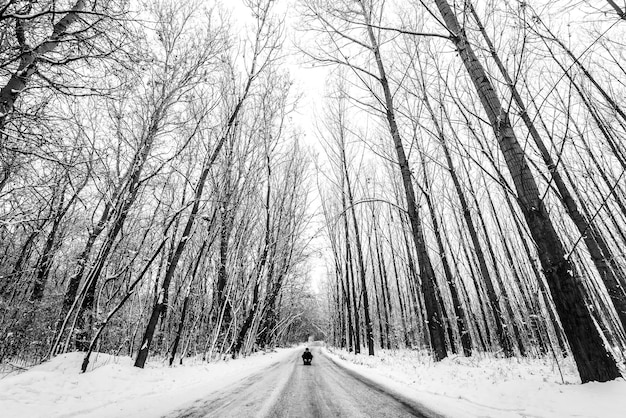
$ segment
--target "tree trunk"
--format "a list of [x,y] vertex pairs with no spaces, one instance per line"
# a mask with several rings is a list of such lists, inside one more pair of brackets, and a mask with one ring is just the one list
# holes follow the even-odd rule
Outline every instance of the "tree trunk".
[[514,134],[507,112],[502,106],[490,80],[476,56],[447,1],[443,0],[434,0],[451,35],[451,39],[454,43],[479,96],[480,100],[492,126],[518,194],[518,201],[536,245],[538,254],[559,315],[572,350],[582,382],[613,380],[621,375],[612,355],[607,349],[585,302],[584,293],[573,275],[570,261],[565,258],[565,249],[551,221],[543,202],[540,198],[538,187],[528,165],[522,148]]
[[[356,249],[357,255],[357,264],[359,273],[361,288],[361,293],[363,304],[363,309],[365,324],[368,353],[370,356],[374,355],[374,345],[373,326],[370,313],[369,299],[366,278],[366,273],[360,235],[352,191],[349,174],[348,173],[345,152],[345,145],[342,134],[342,140],[341,149],[344,173],[345,173],[346,187],[349,208],[352,215]],[[355,311],[358,309],[355,303]]]
[[[398,298],[403,335],[403,341],[406,349],[410,347],[410,341],[409,334],[407,329],[406,312],[405,304],[403,296],[403,291],[400,285],[399,274],[396,258],[393,235],[391,230],[391,226],[389,223],[388,227],[389,231],[389,241],[391,258],[393,269],[393,271]],[[390,220],[393,216],[391,206],[389,206],[389,210]]]
[[616,284],[625,278],[618,278],[616,270],[610,268],[607,258],[603,256],[599,243],[595,238],[604,240],[601,233],[593,224],[588,222],[579,211],[577,204],[561,176],[560,171],[551,156],[528,113],[525,105],[513,81],[506,70],[471,3],[467,4],[488,46],[492,56],[509,87],[513,98],[520,111],[521,117],[523,121],[541,154],[543,160],[550,172],[566,210],[581,235],[593,262],[610,294],[613,303],[618,313],[622,325],[626,331],[626,300],[621,293],[615,291]]
[[374,209],[372,206],[372,218],[376,250],[376,256],[380,278],[381,278],[381,285],[384,313],[386,344],[386,348],[391,350],[390,327],[390,322],[393,315],[393,311],[389,294],[388,276],[384,258],[379,240],[379,236],[377,224],[377,220],[374,215]]
[[374,34],[370,14],[362,0],[359,1],[364,19],[372,51],[374,55],[379,75],[378,80],[384,93],[385,111],[390,132],[396,151],[397,159],[401,174],[405,193],[408,216],[411,226],[412,237],[416,248],[424,297],[431,348],[435,361],[439,361],[447,356],[445,344],[445,331],[443,325],[443,321],[437,308],[437,299],[436,292],[438,292],[435,275],[427,249],[416,202],[410,167],[395,118],[395,110],[392,93],[387,79],[386,72],[382,59],[378,42]]
[[[433,225],[433,232],[435,236],[444,272],[445,277],[449,287],[455,315],[455,319],[457,326],[464,355],[468,357],[472,354],[472,342],[466,322],[467,321],[463,306],[461,304],[455,281],[446,253],[442,238],[438,219],[437,218],[430,194],[430,180],[427,173],[425,161],[422,154],[422,165],[425,187],[424,194],[431,217],[431,221]],[[451,341],[452,346],[455,343]]]

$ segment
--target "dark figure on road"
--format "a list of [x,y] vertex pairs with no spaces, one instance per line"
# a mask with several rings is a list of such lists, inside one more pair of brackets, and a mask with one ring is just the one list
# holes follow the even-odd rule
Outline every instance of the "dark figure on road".
[[311,352],[310,352],[308,348],[305,348],[305,352],[302,354],[302,358],[304,362],[305,365],[310,365],[313,358],[313,356]]

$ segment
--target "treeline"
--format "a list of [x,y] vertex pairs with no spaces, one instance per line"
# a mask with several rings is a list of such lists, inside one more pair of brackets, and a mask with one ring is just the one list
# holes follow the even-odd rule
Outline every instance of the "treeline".
[[303,26],[317,38],[315,46],[302,46],[312,60],[335,67],[320,134],[326,151],[318,184],[324,207],[332,264],[328,289],[333,344],[358,352],[365,347],[371,356],[377,348],[426,348],[437,362],[452,353],[468,355],[481,351],[506,356],[573,356],[583,382],[612,380],[619,377],[626,344],[626,264],[625,155],[626,119],[624,99],[624,11],[614,2],[410,2],[394,5],[376,1],[357,0],[352,2],[302,1]]
[[160,0],[136,4],[122,0],[33,1],[9,0],[0,7],[0,169],[0,361],[19,359],[36,362],[72,350],[86,351],[84,371],[92,350],[133,355],[136,366],[143,367],[150,352],[169,357],[170,364],[189,355],[199,355],[208,360],[224,354],[236,356],[292,338],[291,330],[301,313],[291,302],[311,293],[306,284],[306,226],[308,222],[308,156],[288,118],[294,107],[291,77],[283,68],[284,25],[268,0],[246,0],[244,20],[213,2]]

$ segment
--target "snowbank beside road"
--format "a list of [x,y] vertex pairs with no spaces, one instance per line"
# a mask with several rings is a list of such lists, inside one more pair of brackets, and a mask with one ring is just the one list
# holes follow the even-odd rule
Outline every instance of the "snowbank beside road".
[[258,353],[249,357],[235,360],[207,363],[189,361],[187,365],[170,368],[159,362],[149,362],[145,369],[134,368],[132,358],[93,353],[88,373],[78,373],[85,353],[71,353],[59,356],[26,372],[0,380],[0,415],[7,417],[33,418],[40,417],[88,417],[99,418],[124,416],[131,417],[160,417],[182,405],[195,400],[262,370],[277,362],[285,360],[299,349],[282,349],[269,353]]
[[[503,359],[484,356],[477,358],[452,357],[436,364],[417,351],[379,351],[375,357],[364,355],[355,356],[344,351],[332,350],[328,354],[334,361],[399,398],[409,399],[425,406],[436,414],[452,417],[551,417],[622,418],[626,409],[626,382],[622,379],[612,382],[580,385],[573,364],[566,361],[561,366],[565,383],[561,382],[559,371],[553,361],[537,359]],[[60,356],[20,374],[0,379],[0,416],[25,418],[46,417],[159,417],[174,411],[198,399],[205,398],[279,362],[290,361],[303,349],[299,347],[265,354],[259,353],[246,358],[207,364],[188,360],[186,365],[170,368],[157,361],[149,362],[145,370],[134,368],[132,358],[95,354],[87,374],[78,373],[83,353],[72,353]]]
[[451,357],[439,363],[434,363],[418,352],[405,350],[400,351],[380,350],[374,358],[362,354],[357,356],[344,351],[329,349],[327,353],[343,366],[408,398],[414,399],[439,414],[454,417],[551,417],[622,418],[626,409],[626,382],[623,378],[613,382],[580,384],[574,365],[566,360],[561,366],[564,383],[556,366],[553,361],[538,359],[503,359],[483,356],[479,358]]

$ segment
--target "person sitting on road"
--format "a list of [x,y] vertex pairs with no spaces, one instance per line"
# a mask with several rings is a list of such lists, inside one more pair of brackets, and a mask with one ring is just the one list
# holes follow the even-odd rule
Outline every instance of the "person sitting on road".
[[309,352],[309,348],[305,348],[305,352],[302,354],[302,358],[305,362],[310,361],[313,359],[313,355],[312,354],[310,350]]

